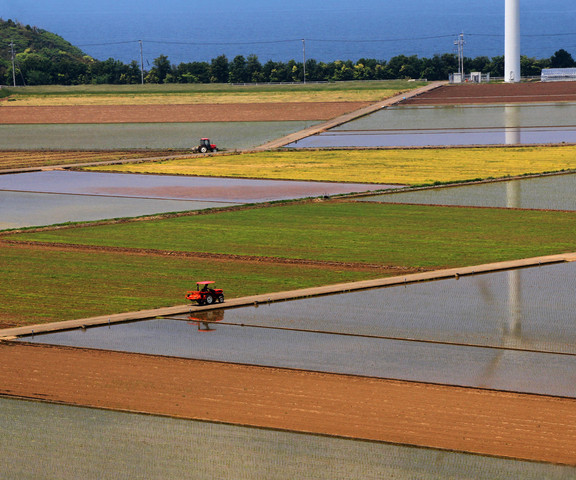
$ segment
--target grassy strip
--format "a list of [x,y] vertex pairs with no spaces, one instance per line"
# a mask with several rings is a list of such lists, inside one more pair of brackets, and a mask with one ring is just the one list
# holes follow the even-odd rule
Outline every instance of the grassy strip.
[[9,105],[59,105],[104,104],[121,105],[125,104],[176,103],[241,103],[323,101],[376,101],[400,92],[416,88],[426,84],[422,82],[409,82],[401,80],[389,81],[292,84],[288,85],[267,85],[189,84],[142,85],[95,85],[20,87],[16,89],[4,89],[4,93],[10,92]]
[[356,203],[312,203],[169,219],[10,235],[9,238],[63,243],[109,246],[260,256],[431,268],[471,265],[566,252],[576,250],[576,212],[519,211],[515,210]]
[[2,277],[0,323],[18,326],[169,306],[186,303],[184,296],[185,291],[192,288],[194,281],[208,278],[218,280],[218,284],[230,298],[276,291],[288,290],[385,276],[381,272],[329,269],[298,265],[279,265],[263,263],[233,262],[125,254],[118,253],[63,251],[29,247],[2,245],[0,249],[0,269]]
[[105,167],[107,170],[124,172],[241,177],[254,177],[272,179],[363,182],[419,185],[439,182],[462,181],[481,178],[492,178],[572,169],[576,168],[576,146],[556,146],[550,147],[463,148],[453,149],[334,150],[263,152],[219,157],[217,163],[210,158],[198,158]]

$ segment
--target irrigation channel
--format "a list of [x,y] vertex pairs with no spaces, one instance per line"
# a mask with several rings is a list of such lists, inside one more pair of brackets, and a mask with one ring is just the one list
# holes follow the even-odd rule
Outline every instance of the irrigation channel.
[[173,316],[166,318],[25,337],[24,341],[247,364],[475,387],[576,398],[576,385],[570,380],[576,365],[576,327],[573,322],[576,300],[574,296],[576,264],[568,263],[363,291],[254,306]]
[[287,145],[292,148],[384,147],[448,146],[541,144],[562,143],[576,143],[576,103],[560,102],[556,103],[491,105],[423,106],[398,105],[385,108],[366,116]]

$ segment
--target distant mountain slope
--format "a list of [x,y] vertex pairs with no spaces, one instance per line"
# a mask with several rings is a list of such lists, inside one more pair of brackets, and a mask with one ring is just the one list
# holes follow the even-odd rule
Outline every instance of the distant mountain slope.
[[[86,73],[87,65],[95,61],[81,50],[59,36],[55,34],[39,28],[13,21],[0,19],[0,84],[12,84],[15,78],[17,85],[66,84],[79,83],[81,75]],[[15,57],[15,76],[12,70],[12,50]]]
[[80,61],[85,61],[86,54],[61,37],[55,34],[39,28],[21,24],[11,20],[4,20],[0,18],[0,59],[7,61],[11,61],[11,52],[10,43],[14,42],[14,50],[16,54],[21,53],[37,53],[49,58],[67,56],[72,59]]

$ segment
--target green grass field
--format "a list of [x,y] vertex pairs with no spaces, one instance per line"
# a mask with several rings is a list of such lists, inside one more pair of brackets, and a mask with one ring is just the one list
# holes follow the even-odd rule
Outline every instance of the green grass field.
[[189,251],[314,260],[432,268],[472,265],[576,250],[576,212],[516,211],[518,210],[355,203],[329,203],[281,206],[167,219],[19,234],[9,238],[37,241],[175,251]]
[[553,147],[462,148],[438,149],[333,150],[289,151],[252,153],[224,156],[219,156],[217,163],[210,157],[121,165],[91,169],[124,172],[163,174],[196,175],[327,181],[405,184],[416,185],[461,181],[576,169],[576,146],[557,146]]
[[186,291],[195,287],[194,282],[203,279],[216,279],[230,298],[276,291],[289,290],[384,276],[382,272],[347,269],[331,269],[302,265],[282,265],[266,263],[230,262],[214,260],[115,253],[66,251],[0,245],[0,272],[2,276],[2,287],[0,291],[0,325],[28,325],[184,304]]
[[[495,209],[327,202],[323,203],[296,204],[150,221],[144,221],[7,235],[6,239],[177,251],[197,251],[217,253],[413,267],[432,268],[472,265],[572,251],[576,251],[576,212],[530,211]],[[0,324],[23,325],[145,309],[184,303],[183,293],[196,280],[206,278],[216,279],[230,297],[301,288],[386,276],[384,271],[227,260],[216,260],[94,251],[58,250],[1,244],[0,249],[0,271],[2,278]]]

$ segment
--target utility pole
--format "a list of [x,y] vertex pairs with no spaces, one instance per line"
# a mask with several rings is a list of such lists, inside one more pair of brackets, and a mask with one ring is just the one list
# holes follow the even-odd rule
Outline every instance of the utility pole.
[[303,82],[305,85],[306,81],[306,54],[305,39],[302,39],[303,51]]
[[11,51],[12,70],[13,82],[13,86],[16,87],[16,83],[15,66],[15,59],[14,46],[13,42],[10,43]]
[[460,74],[461,80],[462,81],[464,81],[464,35],[462,32],[454,43],[457,47],[458,51],[458,73]]
[[139,40],[140,48],[141,69],[141,84],[144,85],[144,73],[143,54],[143,44],[142,40]]

